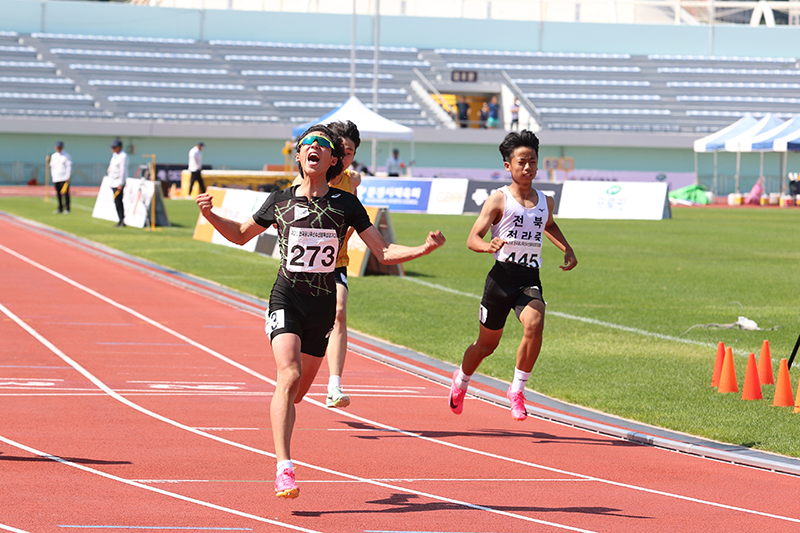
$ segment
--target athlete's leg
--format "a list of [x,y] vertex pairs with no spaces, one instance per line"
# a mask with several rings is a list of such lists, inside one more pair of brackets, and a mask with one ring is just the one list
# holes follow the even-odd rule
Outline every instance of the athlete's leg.
[[276,389],[271,402],[270,413],[275,451],[277,462],[290,460],[290,444],[296,415],[294,401],[299,389],[302,371],[302,360],[300,351],[301,341],[298,335],[291,333],[283,333],[275,336],[272,340],[272,348],[277,368],[277,380]]
[[493,330],[486,328],[483,324],[479,324],[479,338],[466,349],[462,361],[461,368],[465,375],[471,375],[476,371],[483,359],[492,354],[497,347],[502,336],[503,329]]
[[322,357],[317,357],[303,353],[301,354],[302,366],[302,370],[297,393],[294,399],[294,403],[297,404],[302,400],[309,390],[317,374],[322,362]]
[[327,362],[330,375],[341,377],[346,357],[347,341],[347,322],[346,309],[348,297],[348,288],[340,283],[336,283],[336,316],[334,326],[329,340],[328,349],[326,355],[328,360]]
[[545,306],[544,302],[537,300],[533,300],[527,304],[525,308],[520,315],[520,321],[523,327],[523,336],[517,352],[516,363],[516,368],[522,371],[530,373],[537,360],[542,344],[542,340],[544,324]]

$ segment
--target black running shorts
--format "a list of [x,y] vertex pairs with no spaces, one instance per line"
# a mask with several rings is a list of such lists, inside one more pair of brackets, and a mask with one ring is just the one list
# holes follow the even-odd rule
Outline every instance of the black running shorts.
[[265,331],[271,340],[283,333],[293,333],[299,336],[301,340],[301,352],[317,357],[324,357],[328,342],[329,336],[332,330],[335,318],[336,297],[335,293],[324,295],[313,296],[299,293],[290,286],[288,282],[279,276],[272,290],[266,315]]
[[524,266],[514,263],[497,261],[487,276],[483,295],[480,306],[480,323],[489,330],[498,330],[503,329],[510,310],[513,308],[518,319],[527,305],[535,300],[544,302],[539,274],[539,269]]
[[334,269],[335,277],[335,282],[340,285],[344,286],[344,288],[349,290],[347,275],[347,266],[339,267]]

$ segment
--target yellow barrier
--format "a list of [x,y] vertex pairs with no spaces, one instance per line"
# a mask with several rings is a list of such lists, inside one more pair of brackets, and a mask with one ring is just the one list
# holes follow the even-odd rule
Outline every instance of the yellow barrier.
[[[258,190],[263,187],[283,189],[289,186],[296,176],[277,171],[250,171],[228,170],[202,170],[202,177],[206,188],[213,186]],[[197,183],[190,194],[189,187],[191,180],[191,173],[187,170],[183,170],[181,174],[181,185],[180,196],[185,197],[195,197],[199,192],[199,186]]]

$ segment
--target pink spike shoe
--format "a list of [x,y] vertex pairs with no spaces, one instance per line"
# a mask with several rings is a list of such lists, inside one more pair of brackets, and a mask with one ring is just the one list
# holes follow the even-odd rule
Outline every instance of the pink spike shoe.
[[276,478],[275,485],[276,496],[278,497],[291,499],[296,498],[299,494],[299,489],[295,481],[295,475],[293,469],[289,468],[286,468],[278,474]]
[[523,391],[513,392],[509,389],[507,392],[507,397],[511,404],[511,414],[514,419],[521,422],[527,418],[527,412],[525,406],[525,399]]
[[461,414],[463,410],[463,405],[466,391],[459,388],[456,384],[456,379],[460,369],[456,369],[453,375],[449,397],[449,406],[453,413],[457,414]]

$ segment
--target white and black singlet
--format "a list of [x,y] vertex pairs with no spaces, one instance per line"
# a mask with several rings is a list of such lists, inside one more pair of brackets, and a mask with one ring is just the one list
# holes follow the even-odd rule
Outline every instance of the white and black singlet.
[[504,195],[504,210],[500,222],[491,226],[491,238],[497,237],[507,242],[494,255],[496,260],[495,264],[487,276],[480,308],[480,321],[487,329],[498,330],[503,328],[510,309],[514,309],[518,318],[525,307],[534,299],[544,302],[538,268],[542,265],[541,252],[545,226],[549,218],[549,209],[546,197],[541,191],[536,191],[538,199],[537,204],[531,208],[524,207],[514,198],[506,185],[500,189]]

